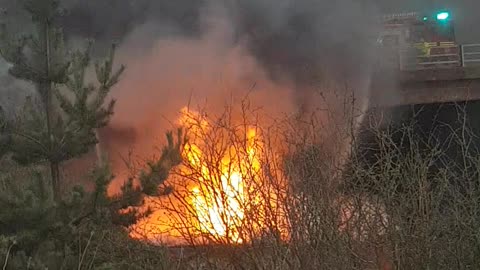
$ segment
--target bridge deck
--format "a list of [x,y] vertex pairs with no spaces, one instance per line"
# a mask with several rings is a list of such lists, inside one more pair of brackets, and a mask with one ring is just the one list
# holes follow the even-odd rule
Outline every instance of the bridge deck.
[[411,71],[394,71],[394,70],[378,72],[374,77],[372,82],[371,97],[372,106],[389,107],[402,105],[468,101],[471,100],[480,100],[480,66],[478,67],[466,67],[435,69],[430,69]]

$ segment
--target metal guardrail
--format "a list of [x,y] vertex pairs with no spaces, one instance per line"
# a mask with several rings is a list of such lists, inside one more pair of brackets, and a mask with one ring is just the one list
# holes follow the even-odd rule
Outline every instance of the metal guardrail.
[[399,68],[400,70],[409,71],[429,69],[437,69],[457,67],[469,67],[476,66],[480,67],[480,44],[471,44],[459,45],[449,42],[443,43],[433,43],[415,44],[414,46],[404,47],[381,47],[379,51],[380,58],[379,63],[382,67],[393,68]]
[[[443,68],[457,66],[455,67],[461,66],[461,62],[460,49],[458,46],[449,46],[448,49],[451,50],[441,53],[436,53],[434,54],[430,53],[430,49],[435,49],[435,47],[426,48],[426,53],[419,53],[419,49],[414,47],[404,49],[399,51],[400,57],[399,56],[400,61],[399,66],[401,70],[417,70],[437,68]],[[458,53],[451,53],[452,49]]]
[[476,66],[480,66],[480,44],[466,44],[461,46],[462,66],[465,67]]

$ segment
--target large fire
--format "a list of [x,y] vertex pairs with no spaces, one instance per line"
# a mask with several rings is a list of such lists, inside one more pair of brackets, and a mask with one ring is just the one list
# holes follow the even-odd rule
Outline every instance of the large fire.
[[155,214],[135,226],[135,233],[153,238],[165,233],[170,237],[183,238],[176,241],[195,243],[244,243],[266,235],[285,236],[285,217],[280,201],[284,191],[283,180],[275,166],[266,166],[265,162],[268,154],[269,165],[273,165],[276,161],[271,149],[265,145],[266,140],[261,136],[261,130],[257,124],[250,125],[245,123],[236,125],[225,118],[212,120],[201,114],[184,109],[178,124],[185,128],[188,140],[183,150],[184,163],[173,171],[169,181],[175,190],[170,196],[150,199],[146,205],[157,210]]

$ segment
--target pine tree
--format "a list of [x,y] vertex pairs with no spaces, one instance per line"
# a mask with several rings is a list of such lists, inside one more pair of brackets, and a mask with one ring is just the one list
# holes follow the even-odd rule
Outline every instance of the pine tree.
[[90,51],[91,45],[84,51],[72,52],[66,49],[62,31],[57,21],[61,14],[58,1],[54,0],[27,0],[24,6],[29,13],[36,30],[33,34],[15,37],[9,34],[5,25],[2,26],[1,37],[2,46],[0,52],[4,59],[12,65],[8,72],[14,77],[32,82],[35,86],[40,100],[40,105],[32,101],[26,106],[22,116],[17,119],[11,129],[12,151],[16,160],[21,164],[28,165],[44,161],[49,163],[54,198],[58,201],[60,197],[60,165],[65,161],[88,152],[97,142],[95,130],[106,125],[113,112],[115,101],[111,100],[105,105],[109,91],[117,82],[124,70],[123,66],[114,72],[113,67],[115,46],[110,55],[103,63],[96,63],[95,68],[98,85],[86,84],[85,76],[87,69],[91,66]]
[[[122,188],[122,193],[113,197],[107,196],[107,188],[113,178],[107,163],[102,163],[94,170],[91,178],[95,184],[93,192],[87,192],[80,186],[75,186],[61,194],[62,181],[59,171],[60,165],[67,160],[81,156],[97,144],[96,130],[107,125],[113,113],[115,100],[107,101],[108,93],[118,81],[125,68],[113,69],[115,46],[105,61],[93,64],[90,56],[92,42],[82,51],[72,52],[66,48],[62,30],[57,20],[62,13],[57,0],[27,0],[24,5],[32,18],[36,31],[30,35],[15,37],[8,32],[8,28],[3,24],[0,34],[0,55],[11,64],[10,74],[16,78],[29,81],[35,86],[39,99],[27,98],[24,107],[15,119],[7,119],[0,108],[0,158],[7,156],[31,172],[27,179],[16,179],[14,175],[0,178],[0,209],[9,209],[0,213],[0,261],[4,255],[8,259],[7,269],[84,269],[78,265],[78,251],[86,243],[97,240],[101,245],[101,238],[94,237],[90,233],[115,230],[129,226],[148,213],[139,213],[134,206],[142,205],[144,195],[158,195],[165,192],[160,187],[167,178],[171,169],[182,162],[180,153],[185,141],[182,130],[178,130],[177,137],[171,132],[167,133],[167,143],[158,159],[149,163],[148,169],[140,174],[138,185],[133,179],[127,179]],[[98,84],[86,83],[87,69],[94,66]],[[51,180],[36,169],[47,162]],[[130,269],[115,267],[115,262],[104,261],[99,264],[114,265],[110,269]]]

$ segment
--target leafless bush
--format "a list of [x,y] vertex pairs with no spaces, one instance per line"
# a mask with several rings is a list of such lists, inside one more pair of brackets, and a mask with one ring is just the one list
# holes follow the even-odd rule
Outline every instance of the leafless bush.
[[288,231],[283,203],[286,195],[287,184],[282,174],[280,156],[274,145],[279,145],[278,138],[265,135],[273,133],[267,128],[263,128],[254,112],[248,112],[246,103],[240,109],[240,118],[234,119],[234,114],[230,109],[221,115],[208,117],[200,112],[184,111],[181,122],[186,129],[188,141],[184,149],[184,164],[172,173],[168,184],[175,188],[168,198],[162,198],[151,201],[155,208],[160,209],[168,216],[167,222],[157,226],[169,231],[176,231],[189,245],[218,244],[240,244],[267,237],[273,237],[279,240],[286,237]]
[[[186,113],[184,120],[190,135],[185,152],[188,162],[176,170],[170,183],[175,189],[168,199],[155,200],[155,207],[163,209],[162,214],[168,215],[168,222],[158,227],[175,231],[191,246],[193,256],[182,255],[177,267],[188,269],[474,269],[479,267],[480,187],[478,180],[480,168],[479,152],[474,143],[476,136],[468,124],[464,108],[457,106],[457,121],[448,125],[437,123],[436,128],[420,135],[417,123],[390,124],[378,117],[366,118],[359,133],[354,125],[344,125],[349,122],[326,121],[323,114],[320,121],[315,115],[300,124],[291,118],[265,123],[258,112],[243,106],[236,112],[230,109],[220,116]],[[238,179],[242,180],[242,189],[234,188]],[[196,204],[199,198],[207,201]],[[249,137],[249,130],[257,135]]]

